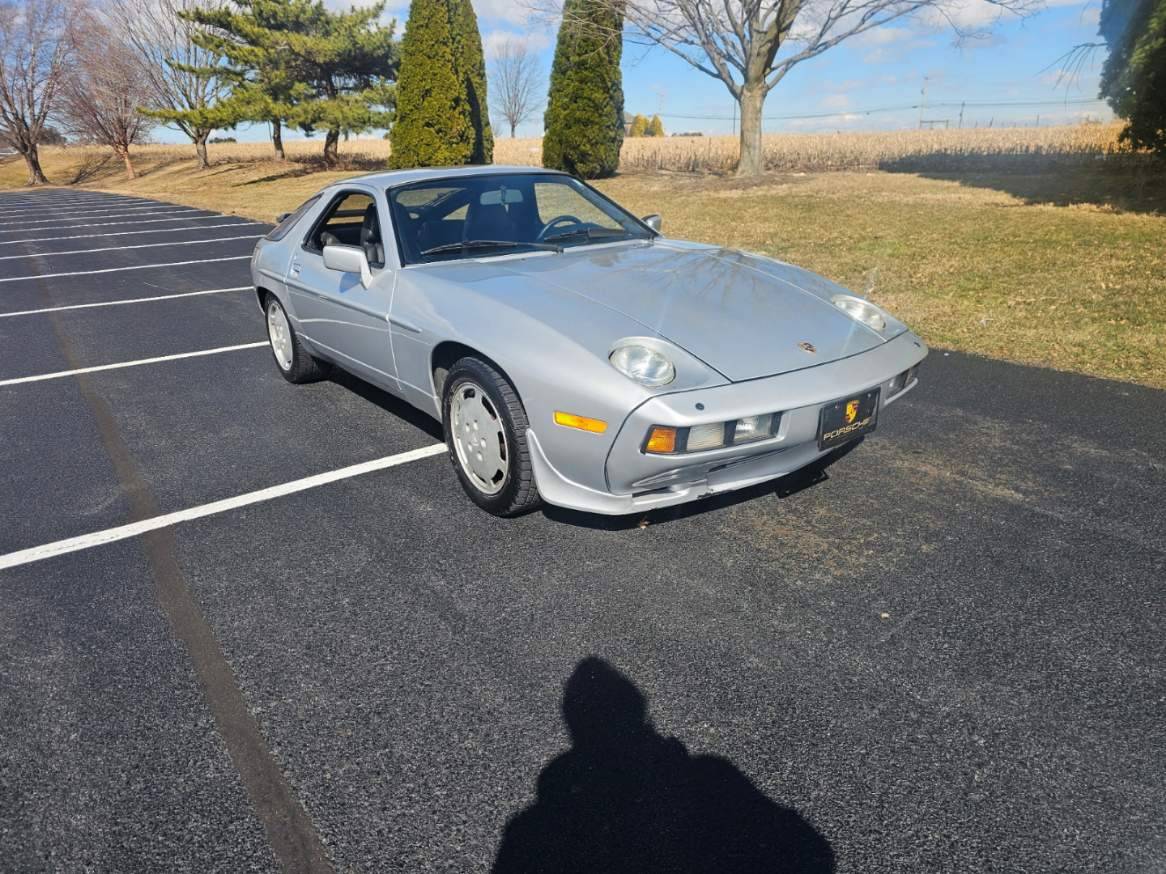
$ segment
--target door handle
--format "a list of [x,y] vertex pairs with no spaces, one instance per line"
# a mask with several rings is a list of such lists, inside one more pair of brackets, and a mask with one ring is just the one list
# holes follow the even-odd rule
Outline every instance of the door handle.
[[298,276],[302,269],[302,264],[297,261],[293,261],[290,266],[289,273],[293,276]]

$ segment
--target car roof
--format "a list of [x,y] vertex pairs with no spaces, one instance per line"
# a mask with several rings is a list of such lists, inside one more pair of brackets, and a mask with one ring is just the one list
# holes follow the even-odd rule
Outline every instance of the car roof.
[[510,165],[476,165],[470,166],[435,167],[395,170],[369,174],[345,180],[334,184],[339,185],[358,182],[388,189],[401,185],[415,182],[489,175],[495,175],[500,173],[547,174],[562,174],[558,171],[534,166]]

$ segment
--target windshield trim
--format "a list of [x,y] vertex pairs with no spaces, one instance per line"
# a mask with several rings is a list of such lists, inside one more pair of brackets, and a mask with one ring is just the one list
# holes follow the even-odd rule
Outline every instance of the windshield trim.
[[531,166],[527,169],[513,169],[461,175],[436,175],[432,177],[389,185],[384,190],[398,256],[398,262],[402,268],[437,263],[446,264],[469,260],[478,260],[488,258],[523,256],[533,254],[557,254],[540,250],[528,252],[509,252],[492,256],[485,255],[474,258],[456,258],[433,261],[411,260],[407,258],[397,213],[399,206],[392,196],[397,192],[431,185],[450,184],[455,185],[468,179],[484,179],[528,175],[535,175],[564,178],[580,185],[605,204],[630,220],[647,234],[643,237],[631,237],[621,240],[587,241],[562,247],[564,252],[582,248],[613,245],[631,242],[649,242],[660,237],[660,233],[649,226],[627,209],[585,181],[567,172]]
[[445,266],[457,264],[476,263],[485,261],[514,260],[535,257],[556,257],[567,256],[574,252],[585,250],[589,251],[599,247],[614,247],[632,245],[646,246],[652,245],[654,241],[646,238],[629,238],[619,240],[603,241],[577,246],[564,247],[561,253],[549,250],[507,251],[496,254],[482,254],[471,257],[440,260],[408,262],[401,269],[414,269]]

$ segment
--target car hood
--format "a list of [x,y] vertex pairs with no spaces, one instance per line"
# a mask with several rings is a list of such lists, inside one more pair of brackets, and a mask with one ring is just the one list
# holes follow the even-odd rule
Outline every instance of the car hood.
[[570,250],[562,256],[511,260],[505,267],[535,281],[560,288],[621,313],[688,351],[733,382],[780,374],[846,357],[874,348],[906,328],[892,320],[883,336],[841,312],[830,301],[830,296],[847,290],[805,270],[771,260],[726,249],[660,240],[651,245],[617,246]]

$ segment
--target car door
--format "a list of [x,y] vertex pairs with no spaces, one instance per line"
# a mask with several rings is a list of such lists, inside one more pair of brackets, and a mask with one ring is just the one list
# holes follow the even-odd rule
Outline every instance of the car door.
[[[389,324],[387,319],[397,272],[388,261],[381,230],[388,227],[374,190],[347,186],[337,193],[305,236],[291,259],[286,280],[302,335],[325,356],[370,381],[396,392],[397,386]],[[325,267],[323,257],[324,245],[338,245],[364,247],[371,269],[372,281],[366,289],[359,274],[339,272]],[[370,219],[375,226],[370,236],[368,226]]]

